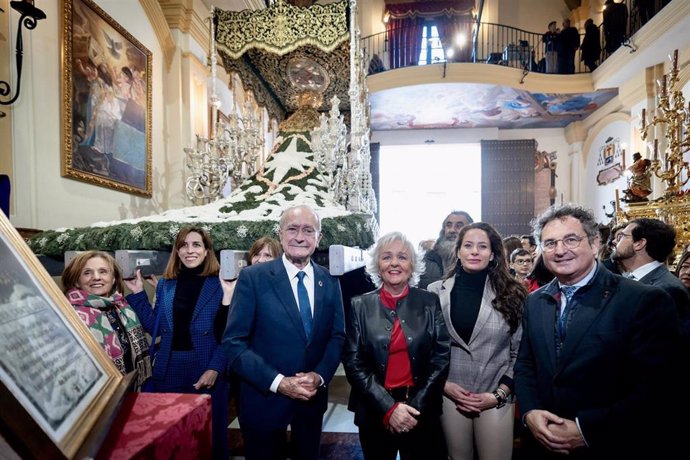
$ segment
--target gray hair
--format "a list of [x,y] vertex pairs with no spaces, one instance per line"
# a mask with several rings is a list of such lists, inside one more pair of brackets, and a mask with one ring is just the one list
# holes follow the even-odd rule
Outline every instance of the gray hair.
[[372,281],[377,287],[381,286],[382,282],[379,270],[378,260],[382,250],[394,242],[401,241],[406,246],[411,258],[412,272],[408,285],[415,286],[419,283],[420,276],[425,271],[425,264],[420,254],[415,249],[415,247],[409,239],[401,232],[394,231],[386,234],[379,238],[373,247],[368,250],[369,258],[365,266],[365,270]]
[[317,229],[320,233],[321,229],[321,221],[320,217],[316,211],[311,207],[307,205],[298,205],[287,208],[281,213],[279,221],[279,228],[283,228],[288,218],[289,213],[300,208],[308,211],[312,213],[315,217],[316,222],[317,226]]
[[561,220],[567,217],[572,217],[576,219],[581,223],[590,244],[599,236],[599,228],[592,211],[581,206],[570,203],[559,205],[553,205],[550,207],[539,216],[532,220],[531,224],[533,229],[533,236],[539,244],[541,241],[541,235],[544,227],[552,221],[557,219]]

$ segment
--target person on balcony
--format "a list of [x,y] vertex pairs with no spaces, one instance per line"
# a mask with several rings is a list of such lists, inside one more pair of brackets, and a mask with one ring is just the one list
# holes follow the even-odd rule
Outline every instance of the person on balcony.
[[597,62],[599,61],[601,52],[600,37],[599,28],[595,25],[593,20],[591,18],[586,20],[585,25],[585,35],[582,42],[581,48],[581,59],[588,68],[590,72],[593,72],[598,66]]
[[617,3],[613,0],[606,0],[603,13],[603,23],[605,42],[605,47],[606,51],[609,55],[616,51],[621,45],[625,38],[627,25],[628,13],[627,7],[622,3]]
[[559,32],[556,21],[553,21],[548,24],[548,30],[543,35],[542,40],[545,45],[545,73],[558,73],[558,53],[561,43]]
[[558,65],[559,73],[564,74],[575,74],[575,54],[580,45],[580,38],[578,30],[571,25],[570,19],[565,19],[562,24],[563,28],[560,33],[560,39],[561,45],[560,52],[558,55]]

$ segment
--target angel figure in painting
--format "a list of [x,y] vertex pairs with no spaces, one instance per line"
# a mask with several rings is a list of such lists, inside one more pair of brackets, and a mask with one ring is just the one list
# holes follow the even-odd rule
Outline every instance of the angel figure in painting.
[[651,185],[651,172],[649,168],[652,162],[648,159],[643,159],[638,151],[633,154],[633,163],[628,169],[630,174],[628,177],[628,189],[623,191],[624,195],[623,201],[629,202],[641,202],[648,201],[647,196],[652,192]]

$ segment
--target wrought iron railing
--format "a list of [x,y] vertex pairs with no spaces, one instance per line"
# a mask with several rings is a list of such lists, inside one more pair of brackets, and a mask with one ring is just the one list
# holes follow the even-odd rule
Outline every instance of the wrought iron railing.
[[[460,53],[466,56],[472,56],[461,61],[452,59],[438,58],[427,63],[431,64],[450,62],[472,62],[497,64],[519,68],[535,72],[546,72],[546,52],[543,40],[543,32],[536,33],[501,24],[481,23],[476,35],[476,41],[469,40],[464,46],[472,48],[472,52]],[[381,60],[378,66],[372,66],[372,72],[401,67],[390,59],[391,53],[395,54],[395,50],[391,50],[387,31],[361,38],[365,61],[368,65],[375,55]],[[670,0],[653,0],[649,11],[640,11],[637,6],[644,2],[636,2],[633,8],[633,0],[624,0],[628,12],[626,38],[623,43],[632,53],[636,48],[629,39],[657,12],[667,4]],[[436,55],[445,56],[438,39],[434,40],[429,39],[420,46],[428,51],[441,50]],[[581,51],[577,50],[574,57],[575,73],[588,73],[588,69],[581,60]],[[599,65],[608,58],[603,27],[599,24],[601,50]],[[425,64],[416,61],[407,65]],[[580,43],[585,35],[580,34]]]

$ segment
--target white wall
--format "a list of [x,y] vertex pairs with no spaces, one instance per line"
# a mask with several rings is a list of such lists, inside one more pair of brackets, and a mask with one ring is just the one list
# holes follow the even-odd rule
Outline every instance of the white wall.
[[[498,23],[515,27],[526,31],[542,33],[546,31],[549,22],[556,20],[560,29],[562,21],[570,16],[570,12],[563,0],[501,0],[498,9]],[[485,22],[489,20],[482,19]]]
[[157,39],[138,0],[98,0],[97,4],[153,53],[152,102],[153,199],[147,199],[90,184],[60,177],[61,144],[60,129],[61,112],[60,105],[60,53],[61,49],[59,25],[62,14],[59,1],[42,2],[40,6],[48,16],[31,33],[24,33],[24,71],[21,96],[13,111],[13,213],[10,218],[15,226],[44,229],[68,226],[80,226],[103,220],[116,220],[135,211],[139,215],[148,215],[158,210],[156,205],[167,192],[169,185],[156,179],[165,175],[164,158],[167,152],[164,136],[165,124],[163,113],[163,85],[164,59]]

